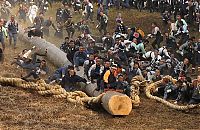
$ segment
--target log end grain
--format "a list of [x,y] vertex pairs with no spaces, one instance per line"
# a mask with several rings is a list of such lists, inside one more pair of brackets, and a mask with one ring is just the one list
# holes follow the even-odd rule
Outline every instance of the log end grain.
[[112,115],[129,115],[132,109],[132,104],[131,99],[127,96],[123,94],[116,92],[109,91],[111,92],[107,92],[102,98],[102,104],[104,108],[105,109]]

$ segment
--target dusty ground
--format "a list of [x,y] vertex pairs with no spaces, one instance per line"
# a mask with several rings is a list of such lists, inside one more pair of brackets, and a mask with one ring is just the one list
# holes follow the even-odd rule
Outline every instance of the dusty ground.
[[140,107],[133,109],[129,116],[121,117],[114,117],[108,114],[100,107],[93,110],[86,107],[74,104],[69,103],[63,99],[57,99],[49,97],[43,97],[33,92],[22,90],[16,88],[8,87],[1,87],[0,90],[0,128],[5,129],[59,129],[59,130],[63,129],[72,130],[78,129],[83,130],[92,130],[97,129],[104,130],[102,129],[111,130],[119,130],[126,129],[124,130],[141,129],[153,129],[151,130],[160,129],[200,129],[200,109],[193,110],[187,113],[170,109],[165,106],[161,104],[145,98],[142,98],[142,103]]
[[[99,129],[113,130],[152,129],[152,130],[159,129],[200,129],[200,109],[192,110],[188,112],[177,111],[169,108],[157,102],[148,99],[144,96],[142,96],[142,104],[138,108],[134,108],[129,116],[121,117],[114,117],[110,115],[104,110],[99,106],[95,108],[91,109],[87,107],[76,104],[69,103],[64,99],[57,99],[50,97],[43,97],[34,92],[30,90],[25,90],[17,88],[9,87],[4,87],[0,86],[0,129],[60,129],[58,130],[64,129],[68,130],[71,129],[90,130]],[[122,14],[124,15],[124,22],[129,25],[133,25],[140,26],[146,32],[150,32],[149,28],[152,21],[158,21],[161,25],[159,14],[155,13],[151,14],[144,12],[139,13],[134,10],[123,10]],[[10,46],[8,44],[5,53],[5,60],[4,64],[0,65],[1,76],[10,77],[19,77],[23,74],[25,74],[25,71],[21,69],[16,69],[16,66],[11,66],[10,64],[13,58],[24,48],[31,48],[28,45],[20,41],[18,44],[18,48],[15,50]],[[114,28],[114,20],[116,15],[119,10],[112,9],[110,15],[109,32]],[[62,41],[62,39],[50,38],[46,38],[58,46]],[[55,7],[48,12],[47,16],[54,16],[55,12]],[[73,21],[78,21],[81,15],[76,15]],[[95,26],[90,25],[93,31]],[[193,35],[200,36],[199,34],[193,33]],[[98,32],[96,31],[93,33],[98,34]]]

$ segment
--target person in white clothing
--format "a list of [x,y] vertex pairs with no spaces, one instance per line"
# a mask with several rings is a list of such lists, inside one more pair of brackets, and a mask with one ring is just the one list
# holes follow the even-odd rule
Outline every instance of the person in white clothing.
[[167,46],[164,46],[158,49],[159,53],[159,55],[163,57],[163,56],[169,58],[170,60],[170,56],[168,51],[166,47]]
[[30,20],[30,21],[32,24],[34,20],[37,15],[38,9],[38,7],[33,3],[32,2],[30,8],[29,6],[28,16]]

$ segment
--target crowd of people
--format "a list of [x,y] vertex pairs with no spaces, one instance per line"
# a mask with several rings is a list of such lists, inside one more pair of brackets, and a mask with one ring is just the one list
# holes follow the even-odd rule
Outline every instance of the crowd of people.
[[[50,27],[55,28],[54,37],[65,38],[59,49],[66,53],[66,57],[71,63],[71,65],[67,65],[57,69],[46,81],[48,83],[58,83],[68,91],[73,91],[81,88],[90,83],[97,83],[96,91],[106,92],[111,90],[124,93],[130,96],[131,91],[130,87],[131,83],[131,79],[135,76],[141,76],[150,83],[161,80],[164,76],[169,75],[178,80],[176,84],[164,79],[163,84],[158,88],[156,94],[162,97],[166,100],[170,99],[174,99],[176,103],[187,103],[191,104],[200,103],[200,77],[198,71],[200,68],[200,40],[196,37],[192,36],[190,32],[195,32],[199,34],[200,3],[195,0],[188,0],[182,1],[168,0],[162,1],[152,0],[98,0],[96,4],[89,0],[62,0],[62,6],[57,9],[55,20],[51,17],[44,19],[45,12],[49,9],[45,7],[52,6],[52,3],[46,0],[41,1],[39,0],[32,1],[24,0],[17,1],[12,4],[13,0],[9,1],[4,0],[2,5],[7,8],[10,6],[16,6],[19,1],[19,9],[17,15],[19,19],[20,23],[30,21],[31,25],[28,30],[29,37],[38,36],[42,38],[48,37],[51,34]],[[163,31],[155,21],[151,23],[152,32],[148,34],[139,27],[127,27],[123,20],[122,13],[117,14],[115,21],[109,21],[109,8],[113,8],[115,5],[117,9],[135,7],[140,10],[146,9],[152,12],[156,11],[161,13],[163,20]],[[29,50],[25,49],[18,55],[12,63],[18,66],[29,70],[28,74],[21,78],[27,81],[32,75],[34,79],[38,79],[43,75],[48,75],[48,69],[46,61],[42,57],[47,55],[48,51],[42,52],[38,49],[34,47]],[[16,47],[18,28],[18,24],[13,14],[10,19],[1,17],[0,26],[0,42],[5,50],[4,37],[9,36],[10,45],[14,40],[14,46]],[[90,29],[88,22],[94,23],[98,23],[96,27],[102,37],[99,39],[94,37]],[[114,30],[107,30],[107,26],[109,22],[115,22],[116,26]],[[73,15],[81,15],[80,22],[75,23],[73,20]],[[94,8],[97,3],[97,20],[94,19]],[[76,72],[83,69],[83,75],[77,75]],[[80,35],[75,39],[76,30]],[[96,43],[97,39],[101,42],[100,46]],[[31,59],[29,58],[32,51],[34,51]],[[68,35],[64,37],[64,29]],[[28,16],[29,21],[26,20]]]

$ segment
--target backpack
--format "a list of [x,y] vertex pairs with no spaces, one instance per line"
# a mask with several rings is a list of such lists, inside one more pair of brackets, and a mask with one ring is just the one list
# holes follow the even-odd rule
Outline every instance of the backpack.
[[138,27],[137,31],[142,37],[143,39],[145,36],[145,35],[144,31],[139,28]]

